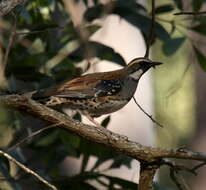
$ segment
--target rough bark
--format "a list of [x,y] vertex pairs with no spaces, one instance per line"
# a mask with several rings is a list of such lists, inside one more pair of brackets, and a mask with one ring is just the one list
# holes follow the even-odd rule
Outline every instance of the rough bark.
[[[175,149],[167,149],[159,148],[144,146],[136,142],[131,141],[125,136],[120,135],[112,132],[102,127],[98,127],[87,125],[72,119],[69,116],[47,107],[27,97],[22,95],[4,95],[0,97],[0,101],[2,104],[11,108],[19,109],[31,114],[39,119],[44,120],[63,128],[80,136],[87,139],[92,142],[101,144],[111,149],[116,152],[124,154],[133,158],[140,161],[141,166],[140,175],[140,179],[139,190],[148,190],[152,189],[153,178],[157,169],[166,162],[163,162],[165,158],[175,158],[191,160],[196,160],[206,162],[206,154],[197,152],[193,152],[189,150],[183,148]],[[182,168],[184,171],[185,169],[183,166]],[[180,166],[178,169],[181,170]]]
[[13,10],[15,8],[20,5],[22,5],[28,0],[1,0],[0,3],[0,16],[3,16],[7,14]]

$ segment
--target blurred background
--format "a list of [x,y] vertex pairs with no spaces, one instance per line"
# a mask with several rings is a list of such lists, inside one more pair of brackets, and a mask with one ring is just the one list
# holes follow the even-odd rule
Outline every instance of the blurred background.
[[[0,85],[2,89],[6,89],[12,93],[22,93],[44,88],[57,84],[66,79],[70,79],[88,73],[114,70],[122,67],[135,58],[144,56],[151,22],[151,1],[121,0],[32,0],[17,8],[12,12],[1,18],[0,23]],[[127,136],[132,140],[145,145],[169,148],[186,147],[194,151],[206,152],[205,137],[206,133],[205,120],[206,107],[205,103],[206,87],[205,83],[206,75],[205,41],[206,29],[205,15],[181,15],[177,16],[173,14],[182,11],[190,11],[197,12],[205,10],[205,0],[192,0],[188,1],[174,0],[167,1],[156,0],[156,12],[155,35],[152,40],[151,55],[152,60],[164,62],[164,64],[146,73],[140,81],[135,97],[140,105],[161,124],[165,127],[161,129],[149,119],[137,106],[132,100],[122,109],[115,113],[97,118],[98,122],[110,130]],[[67,189],[102,189],[137,189],[139,174],[139,165],[137,161],[123,155],[117,154],[97,144],[91,143],[62,129],[49,129],[28,140],[16,147],[13,146],[21,140],[49,124],[27,114],[0,106],[0,147],[41,175],[62,190]],[[48,189],[46,187],[11,163],[0,157],[0,189]],[[205,186],[206,169],[202,168],[198,170],[198,176],[183,174],[185,180],[192,190],[204,190]],[[156,190],[172,190],[177,188],[170,179],[168,168],[162,167],[156,177]],[[64,109],[62,111],[83,122],[88,123],[86,119],[77,113]],[[193,164],[189,161],[177,161],[189,166]]]

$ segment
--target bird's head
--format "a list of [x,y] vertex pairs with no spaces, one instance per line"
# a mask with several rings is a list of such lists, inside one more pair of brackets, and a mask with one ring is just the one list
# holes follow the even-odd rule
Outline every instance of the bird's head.
[[136,58],[129,62],[129,63],[125,68],[126,73],[135,80],[139,80],[140,77],[148,70],[152,67],[154,68],[156,68],[154,67],[163,63],[157,62],[155,62],[150,60],[146,58]]

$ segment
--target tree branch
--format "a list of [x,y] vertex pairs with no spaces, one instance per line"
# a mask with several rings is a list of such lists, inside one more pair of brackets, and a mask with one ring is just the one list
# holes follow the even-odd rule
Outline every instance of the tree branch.
[[155,0],[151,0],[152,2],[152,11],[151,24],[149,33],[147,42],[146,47],[146,49],[145,56],[143,57],[148,58],[149,56],[150,46],[151,46],[154,35],[155,18]]
[[149,117],[151,121],[159,126],[159,127],[164,128],[164,126],[157,121],[151,116],[153,115],[148,114],[142,107],[141,105],[140,107],[140,105],[137,101],[135,97],[133,95],[133,99],[135,103],[144,114],[148,117]]
[[16,37],[16,33],[17,19],[15,14],[13,14],[14,20],[14,22],[11,29],[11,33],[9,38],[8,45],[6,49],[5,55],[3,60],[2,67],[2,73],[6,74],[5,73],[5,72],[8,60],[9,54],[13,45],[15,37]]
[[25,96],[21,95],[5,95],[0,97],[0,102],[5,105],[13,108],[22,110],[44,120],[63,128],[80,136],[89,140],[90,141],[101,144],[108,147],[112,149],[116,152],[124,154],[134,158],[140,161],[148,162],[150,163],[161,160],[163,158],[174,158],[194,160],[202,161],[206,162],[206,154],[197,152],[193,152],[189,150],[183,148],[177,149],[167,149],[144,146],[136,142],[131,141],[125,136],[120,135],[112,132],[104,128],[97,127],[84,124],[78,121],[73,120],[68,116],[62,113],[58,112],[39,103]]
[[35,172],[19,162],[11,156],[5,152],[1,150],[0,151],[0,155],[5,157],[6,158],[10,161],[14,163],[27,173],[32,175],[37,178],[37,179],[43,183],[47,186],[54,190],[58,190],[57,189],[54,185],[50,184],[50,183]]
[[[4,95],[0,97],[0,101],[3,105],[20,110],[22,110],[35,116],[51,123],[55,127],[61,127],[82,137],[87,139],[92,142],[101,144],[113,150],[118,153],[122,153],[123,154],[131,157],[139,161],[141,165],[140,175],[139,190],[152,190],[153,178],[157,169],[162,165],[168,165],[167,162],[161,161],[165,158],[175,158],[193,160],[201,161],[206,162],[206,154],[197,152],[193,152],[189,150],[183,148],[175,149],[167,149],[144,146],[136,142],[131,141],[125,136],[120,135],[112,132],[102,127],[97,127],[84,124],[78,121],[73,120],[68,116],[64,114],[43,105],[33,100],[26,96],[22,95]],[[205,164],[197,165],[197,169],[202,166]]]
[[206,14],[206,11],[202,11],[198,12],[183,12],[175,13],[173,14],[178,16],[179,15],[202,15]]
[[57,124],[52,124],[54,125],[50,125],[38,130],[34,132],[32,132],[32,134],[24,138],[17,143],[10,147],[9,148],[7,151],[10,151],[18,147],[26,141],[39,134],[46,130],[51,129],[49,128],[53,128],[59,125]]
[[143,162],[140,165],[140,174],[139,185],[139,189],[137,190],[153,190],[153,179],[155,174],[157,170],[160,166],[160,164],[158,163],[150,164],[148,165],[147,163]]
[[13,10],[15,8],[20,5],[22,5],[28,0],[1,0],[0,3],[0,16],[3,16],[7,14]]
[[186,183],[184,179],[178,172],[179,171],[177,171],[172,168],[170,168],[170,176],[173,181],[176,185],[179,190],[190,190],[190,189]]

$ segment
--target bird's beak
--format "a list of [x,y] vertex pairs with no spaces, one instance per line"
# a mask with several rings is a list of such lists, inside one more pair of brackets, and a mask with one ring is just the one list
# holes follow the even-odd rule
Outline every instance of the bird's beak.
[[151,62],[151,66],[154,68],[158,65],[164,64],[160,62]]

